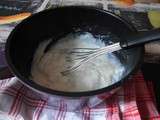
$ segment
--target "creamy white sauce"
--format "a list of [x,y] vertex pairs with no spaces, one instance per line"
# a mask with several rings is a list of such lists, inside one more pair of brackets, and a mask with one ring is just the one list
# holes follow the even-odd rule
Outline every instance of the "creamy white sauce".
[[31,77],[36,83],[51,89],[62,91],[70,91],[74,92],[79,91],[85,91],[94,90],[106,87],[111,85],[120,79],[124,71],[124,67],[123,66],[120,62],[117,57],[112,54],[108,54],[102,55],[94,59],[90,62],[86,64],[81,66],[79,69],[66,76],[64,76],[60,73],[68,68],[67,67],[75,64],[75,60],[74,62],[68,62],[66,61],[66,57],[68,51],[73,48],[99,48],[105,46],[105,44],[101,41],[94,38],[92,34],[91,34],[87,32],[86,33],[80,34],[70,34],[65,37],[61,39],[54,45],[45,53],[43,52],[50,41],[50,40],[42,42],[38,47],[35,53],[34,58],[32,64],[31,74],[32,76]]

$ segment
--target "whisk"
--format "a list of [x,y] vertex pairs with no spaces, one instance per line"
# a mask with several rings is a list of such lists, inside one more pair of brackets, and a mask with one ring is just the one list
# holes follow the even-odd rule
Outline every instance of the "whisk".
[[[71,67],[69,68],[73,70],[73,69],[75,70],[83,64],[87,63],[88,62],[94,58],[95,58],[106,53],[112,52],[118,50],[122,48],[120,47],[119,43],[117,43],[106,47],[98,48],[75,48],[71,49],[71,50],[66,57],[66,61],[68,62],[72,62],[74,61],[78,63],[76,64]],[[65,72],[67,72],[66,70]],[[81,62],[78,62],[79,61]]]
[[[80,61],[78,62],[72,66],[71,66],[65,70],[66,71],[60,72],[64,75],[68,75],[68,74],[77,70],[83,65],[89,62],[93,59],[101,55],[111,52],[117,51],[121,49],[133,47],[135,47],[139,45],[141,45],[145,43],[153,41],[160,40],[160,29],[155,29],[150,31],[139,33],[138,33],[131,35],[125,37],[124,40],[104,47],[98,48],[75,48],[71,49],[66,58],[66,60],[67,62]],[[72,56],[74,57],[69,57]]]

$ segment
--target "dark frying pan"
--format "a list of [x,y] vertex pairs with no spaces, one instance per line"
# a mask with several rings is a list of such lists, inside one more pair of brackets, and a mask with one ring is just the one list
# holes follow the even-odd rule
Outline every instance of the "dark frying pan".
[[[52,37],[54,38],[58,37],[62,33],[66,32],[79,28],[83,31],[87,31],[92,33],[94,35],[99,34],[103,35],[108,31],[116,36],[112,41],[111,39],[112,43],[122,41],[126,34],[132,34],[137,32],[133,26],[118,16],[110,12],[94,8],[84,7],[75,7],[71,6],[69,7],[65,7],[47,10],[34,15],[21,22],[12,32],[9,37],[6,44],[6,58],[10,68],[13,72],[19,79],[23,83],[29,87],[40,92],[48,93],[54,95],[68,96],[75,97],[85,96],[89,96],[111,91],[116,88],[122,85],[128,77],[130,75],[135,71],[140,62],[142,58],[143,52],[143,46],[115,52],[115,54],[120,60],[125,67],[126,70],[123,75],[123,78],[119,81],[110,86],[105,88],[92,91],[80,92],[63,92],[49,89],[38,85],[30,79],[29,79],[33,55],[36,49],[40,42],[47,39]],[[105,41],[106,44],[109,44],[109,41]],[[56,43],[55,39],[52,40]]]

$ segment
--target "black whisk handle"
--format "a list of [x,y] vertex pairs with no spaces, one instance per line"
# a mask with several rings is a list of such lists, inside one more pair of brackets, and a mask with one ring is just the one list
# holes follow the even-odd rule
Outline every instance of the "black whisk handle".
[[160,28],[156,28],[158,29],[154,29],[149,31],[136,33],[136,34],[126,36],[124,39],[124,40],[121,41],[120,44],[121,47],[124,48],[135,46],[142,45],[149,42],[160,40]]

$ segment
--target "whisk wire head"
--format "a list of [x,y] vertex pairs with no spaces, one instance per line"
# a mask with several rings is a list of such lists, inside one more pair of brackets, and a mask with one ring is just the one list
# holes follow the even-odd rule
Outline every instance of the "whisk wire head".
[[79,61],[74,63],[76,64],[74,64],[70,67],[65,70],[66,71],[60,72],[64,75],[70,74],[70,73],[75,71],[79,68],[86,63],[87,63],[93,59],[101,55],[102,55],[116,51],[121,49],[121,47],[119,43],[120,42],[107,46],[100,48],[75,48],[70,51],[72,52],[68,54],[66,58],[66,61],[70,62]]

